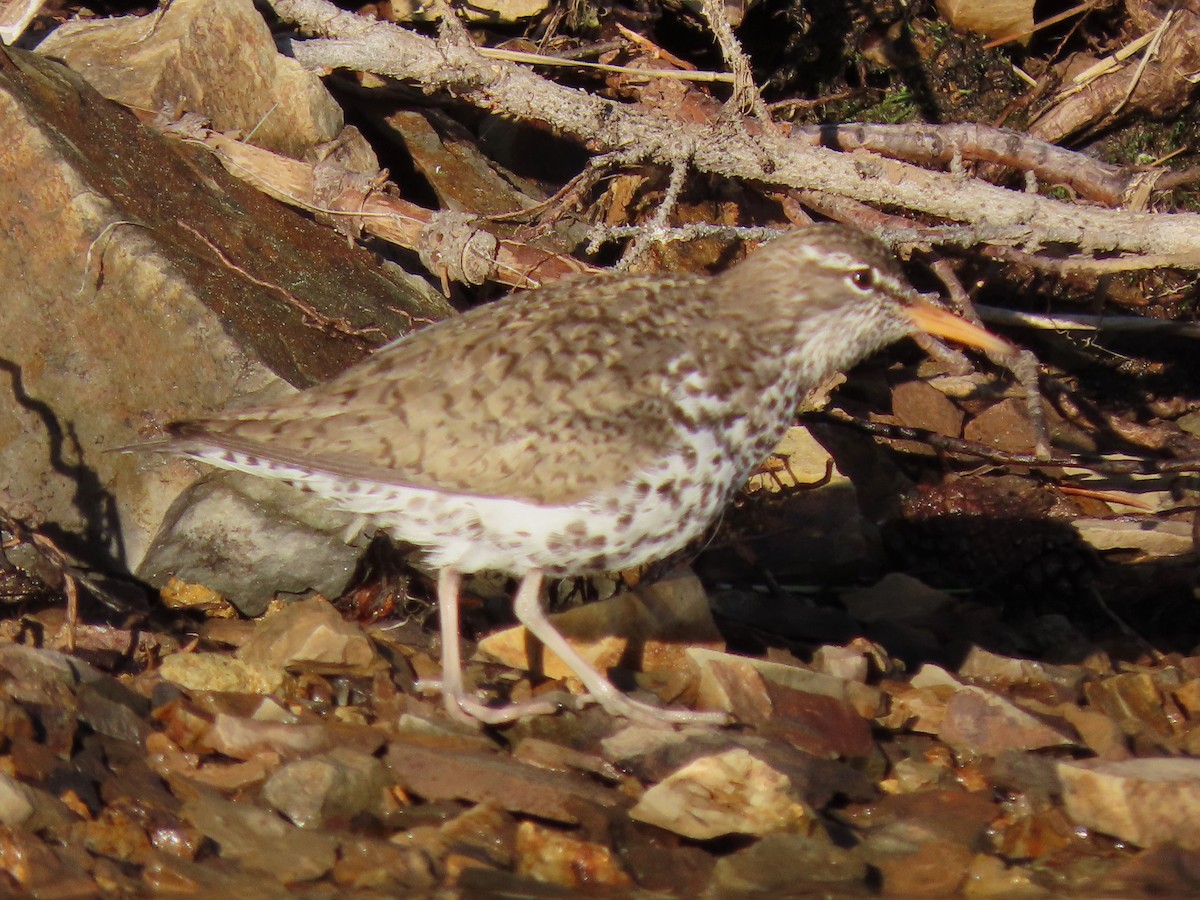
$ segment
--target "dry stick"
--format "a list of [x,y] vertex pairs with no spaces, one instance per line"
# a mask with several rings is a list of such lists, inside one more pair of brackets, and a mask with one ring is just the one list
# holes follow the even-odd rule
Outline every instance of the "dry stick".
[[723,58],[733,74],[735,98],[743,113],[752,113],[766,131],[777,133],[769,111],[754,81],[750,63],[727,18],[722,0],[702,0],[702,11],[721,50]]
[[1200,324],[1189,322],[1179,322],[1118,315],[1100,315],[1068,312],[1049,315],[980,305],[977,309],[984,321],[1009,326],[1058,331],[1076,331],[1138,333],[1148,333],[1200,339]]
[[938,125],[916,124],[857,124],[807,126],[792,129],[793,139],[846,151],[862,148],[893,158],[919,163],[949,165],[956,155],[966,160],[994,163],[1032,173],[1043,183],[1068,186],[1087,199],[1113,206],[1128,204],[1156,186],[1156,180],[1166,174],[1163,170],[1138,171],[1105,163],[1082,154],[1009,129],[970,123]]
[[661,78],[699,82],[715,83],[719,82],[730,83],[735,81],[734,75],[728,73],[667,69],[645,69],[633,67],[562,58],[527,52],[480,47],[477,51],[485,57],[532,65],[584,68],[625,75],[632,78],[646,79]]
[[[769,112],[754,82],[749,61],[729,24],[721,0],[702,0],[702,9],[727,64],[733,72],[735,97],[743,112],[753,112],[765,131],[776,132]],[[685,185],[690,165],[685,156],[671,160],[668,186],[663,198],[648,225],[626,249],[617,265],[617,269],[626,269],[641,256],[652,242],[658,241],[678,203]]]
[[556,85],[519,66],[483,58],[470,47],[436,45],[432,40],[384,22],[371,21],[342,11],[325,0],[272,0],[278,15],[313,32],[335,35],[337,39],[292,42],[295,57],[309,69],[351,68],[414,81],[431,91],[439,90],[482,108],[525,121],[538,121],[585,141],[596,153],[639,147],[649,160],[664,163],[687,158],[698,171],[787,187],[828,192],[864,202],[934,216],[966,225],[955,242],[965,246],[981,242],[1020,247],[1032,252],[1047,244],[1074,246],[1088,253],[1152,254],[1174,267],[1200,269],[1200,215],[1190,213],[1156,214],[1083,207],[862,153],[843,153],[766,134],[750,137],[744,129],[721,129],[679,121],[658,112],[605,100],[589,93]]
[[[355,199],[353,210],[338,209],[316,202],[313,166],[238,142],[227,136],[205,129],[197,129],[183,138],[213,152],[230,173],[283,202],[316,213],[353,217],[367,232],[396,245],[419,250],[423,245],[423,238],[435,215],[434,211],[417,206],[389,193],[369,190]],[[573,257],[552,253],[512,240],[500,240],[491,275],[495,280],[514,287],[528,288],[572,274],[594,271],[593,267]]]
[[1145,50],[1122,98],[1118,104],[1111,110],[1110,115],[1116,115],[1128,102],[1137,86],[1140,82],[1150,61],[1157,56],[1164,35],[1177,11],[1172,9],[1167,12],[1158,28],[1153,32],[1153,36]]
[[1081,13],[1088,12],[1097,5],[1095,0],[1089,0],[1089,2],[1079,4],[1069,9],[1038,22],[1031,28],[1005,35],[994,39],[984,44],[982,49],[986,50],[995,48],[1009,42],[1016,41]]
[[995,246],[983,246],[979,251],[983,256],[1036,269],[1063,277],[1074,274],[1089,274],[1093,276],[1158,268],[1169,268],[1177,265],[1178,259],[1169,256],[1150,254],[1098,258],[1073,256],[1065,257],[1052,257],[1029,253],[1009,247]]
[[671,164],[668,186],[660,203],[649,223],[640,227],[637,236],[626,249],[617,265],[618,270],[626,269],[642,255],[651,243],[660,242],[670,216],[676,207],[686,182],[688,167],[685,161],[677,160]]
[[842,410],[832,407],[819,412],[804,413],[805,417],[814,418],[851,427],[877,438],[894,442],[912,442],[924,444],[937,451],[980,459],[996,465],[1014,465],[1033,468],[1060,468],[1083,469],[1109,475],[1162,475],[1200,472],[1200,458],[1167,460],[1137,459],[1113,459],[1095,455],[1074,455],[1052,454],[1047,458],[1041,458],[1035,454],[1000,451],[982,444],[944,435],[924,429],[859,419]]

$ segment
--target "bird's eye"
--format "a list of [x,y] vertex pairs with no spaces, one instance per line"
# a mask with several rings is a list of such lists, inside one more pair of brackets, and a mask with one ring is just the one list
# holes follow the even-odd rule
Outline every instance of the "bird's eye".
[[875,285],[875,278],[872,269],[865,267],[852,271],[849,276],[850,280],[855,287],[863,291],[870,290]]

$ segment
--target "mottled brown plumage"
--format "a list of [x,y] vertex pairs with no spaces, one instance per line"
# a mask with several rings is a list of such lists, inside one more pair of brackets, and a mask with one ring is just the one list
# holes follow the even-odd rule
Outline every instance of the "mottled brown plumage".
[[459,573],[493,568],[522,576],[516,615],[572,667],[602,704],[621,715],[703,721],[703,714],[657,710],[624,697],[566,646],[536,605],[540,577],[625,568],[669,554],[703,531],[786,429],[799,399],[829,376],[917,327],[997,350],[1005,345],[983,331],[920,301],[879,243],[838,226],[812,226],[774,241],[718,277],[608,275],[581,279],[507,298],[394,342],[332,381],[271,407],[248,409],[173,428],[172,450],[221,466],[295,481],[344,509],[370,516],[396,537],[424,546],[443,573],[439,585],[446,653],[444,685],[449,710],[499,722],[527,709],[489,711],[466,695],[457,669],[456,606]]

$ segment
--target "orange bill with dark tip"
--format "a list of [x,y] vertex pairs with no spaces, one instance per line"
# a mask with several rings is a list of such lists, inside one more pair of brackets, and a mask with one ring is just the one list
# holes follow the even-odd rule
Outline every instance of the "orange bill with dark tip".
[[1013,346],[1003,339],[949,311],[918,298],[914,298],[905,308],[905,312],[918,329],[934,336],[943,338],[992,353],[1007,354],[1013,351]]

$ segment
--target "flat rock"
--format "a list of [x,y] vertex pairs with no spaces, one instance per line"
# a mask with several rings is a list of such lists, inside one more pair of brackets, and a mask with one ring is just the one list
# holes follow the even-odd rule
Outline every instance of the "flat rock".
[[319,878],[332,868],[336,860],[336,838],[332,835],[306,832],[286,822],[273,812],[247,804],[240,804],[206,793],[184,803],[183,816],[218,845],[220,856],[238,861],[247,868],[268,873],[286,885]]
[[[142,442],[147,425],[205,414],[280,378],[298,387],[324,380],[364,356],[372,345],[403,333],[414,317],[437,320],[452,312],[445,302],[389,279],[372,255],[232,178],[209,154],[145,128],[126,110],[101,97],[79,74],[39,55],[6,48],[0,56],[0,165],[22,177],[0,180],[0,212],[9,238],[0,244],[0,276],[7,286],[0,324],[7,336],[0,424],[0,489],[54,523],[61,547],[104,571],[138,570],[175,499],[196,478],[197,468],[182,461],[163,461],[109,450]],[[303,566],[304,552],[291,561]]]
[[258,623],[254,635],[236,651],[240,658],[258,663],[323,674],[348,675],[367,675],[383,669],[384,664],[366,633],[357,623],[346,621],[331,604],[319,597],[291,604]]
[[1076,745],[1078,741],[1063,724],[1057,726],[1023,709],[999,694],[974,686],[964,686],[953,693],[947,701],[938,735],[954,748],[984,755],[992,755],[1011,749],[1035,749]]
[[777,833],[765,836],[751,846],[718,861],[713,873],[713,882],[724,896],[749,896],[757,894],[778,896],[821,895],[831,890],[831,882],[862,882],[867,876],[867,863],[849,850],[836,846],[823,834],[814,835]]
[[274,773],[263,787],[263,798],[296,825],[303,828],[318,827],[335,818],[349,818],[360,812],[379,812],[385,786],[389,780],[381,762],[370,754],[348,748],[335,748],[328,753],[287,764]]
[[266,22],[250,0],[176,0],[151,15],[74,20],[57,27],[39,47],[39,51],[65,60],[104,96],[133,108],[177,115],[183,112],[202,114],[215,130],[251,135],[253,144],[297,157],[314,145],[335,139],[342,127],[342,112],[316,74],[305,70],[295,60],[279,54]]
[[1171,844],[1190,850],[1200,850],[1200,760],[1177,758],[1141,758],[1119,761],[1095,760],[1059,763],[1058,768],[1067,815],[1077,824],[1146,847]]
[[585,777],[566,773],[548,771],[497,755],[445,746],[423,746],[418,744],[394,741],[388,745],[385,761],[393,776],[404,788],[428,800],[456,799],[478,803],[490,802],[504,809],[555,821],[577,824],[586,816],[588,806],[611,808],[617,804],[617,798]]
[[[698,578],[688,570],[682,570],[668,577],[609,598],[549,616],[554,625],[588,661],[602,672],[611,667],[630,663],[629,650],[636,646],[640,656],[635,660],[643,670],[689,672],[687,657],[693,647],[722,648],[723,641],[712,617],[706,594]],[[533,667],[529,649],[530,639],[524,627],[518,626],[486,636],[477,646],[481,654],[511,667],[528,670]],[[553,652],[539,653],[541,671],[550,678],[573,678],[573,672]]]
[[523,822],[517,829],[516,852],[516,871],[519,875],[532,878],[540,882],[575,889],[595,888],[599,886],[618,888],[631,886],[631,879],[622,868],[615,853],[606,846],[590,842],[529,822]]
[[763,835],[779,831],[811,831],[817,826],[812,811],[794,797],[791,783],[786,776],[741,748],[693,761],[647,790],[630,812],[632,818],[696,840],[705,840],[732,834]]
[[279,690],[286,681],[286,672],[278,665],[240,660],[225,653],[176,653],[164,659],[159,670],[162,678],[188,690],[219,691],[259,694],[271,694]]

